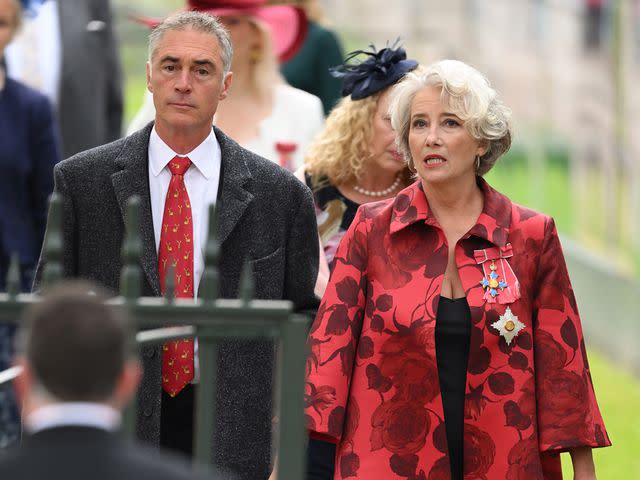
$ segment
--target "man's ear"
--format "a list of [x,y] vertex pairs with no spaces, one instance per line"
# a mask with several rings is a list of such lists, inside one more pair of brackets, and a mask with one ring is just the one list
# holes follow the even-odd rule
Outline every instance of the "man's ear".
[[232,83],[233,75],[233,71],[232,73],[231,71],[226,74],[224,79],[223,80],[223,88],[220,94],[219,99],[219,100],[223,100],[228,94],[228,90],[230,87]]
[[151,68],[151,63],[147,61],[146,66],[146,72],[147,88],[149,92],[153,93],[153,90],[151,82],[151,75],[152,77]]
[[135,395],[143,374],[143,370],[140,361],[136,359],[131,359],[126,361],[124,368],[116,384],[113,396],[113,406],[119,410],[123,410],[129,402]]

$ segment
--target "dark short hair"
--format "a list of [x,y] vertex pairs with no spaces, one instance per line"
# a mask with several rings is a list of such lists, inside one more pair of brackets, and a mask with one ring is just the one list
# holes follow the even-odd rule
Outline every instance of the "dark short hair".
[[42,300],[28,308],[25,313],[17,347],[18,351],[24,355],[38,382],[50,394],[62,401],[100,401],[108,399],[113,393],[118,379],[122,372],[126,361],[135,351],[128,315],[123,308],[104,304],[109,296],[105,291],[93,284],[82,281],[65,281],[45,292]]

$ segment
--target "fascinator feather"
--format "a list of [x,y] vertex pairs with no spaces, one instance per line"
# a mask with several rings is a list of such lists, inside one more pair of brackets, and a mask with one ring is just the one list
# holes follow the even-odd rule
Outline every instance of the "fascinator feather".
[[[351,95],[352,100],[359,100],[370,96],[394,84],[408,72],[413,70],[418,66],[418,62],[407,58],[406,51],[399,45],[399,38],[392,46],[388,46],[378,51],[373,44],[368,45],[370,50],[356,50],[348,54],[343,64],[329,69],[330,74],[336,78],[341,78],[343,81],[342,96]],[[359,61],[355,59],[362,55],[366,55],[366,59]]]

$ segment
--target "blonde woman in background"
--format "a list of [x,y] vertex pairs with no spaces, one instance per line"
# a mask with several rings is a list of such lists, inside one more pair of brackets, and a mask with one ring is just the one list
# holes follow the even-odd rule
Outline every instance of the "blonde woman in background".
[[[419,66],[416,61],[406,59],[405,49],[389,47],[376,51],[372,45],[372,51],[359,50],[349,54],[344,65],[333,69],[333,73],[343,80],[343,98],[331,112],[326,121],[326,126],[310,146],[305,156],[305,164],[295,174],[312,189],[316,208],[321,247],[320,269],[315,291],[317,295],[322,296],[327,283],[337,246],[351,223],[359,206],[369,202],[390,198],[412,182],[412,176],[395,144],[395,138],[388,111],[390,90],[405,74]],[[366,60],[359,62],[353,60],[360,55],[367,55]]]

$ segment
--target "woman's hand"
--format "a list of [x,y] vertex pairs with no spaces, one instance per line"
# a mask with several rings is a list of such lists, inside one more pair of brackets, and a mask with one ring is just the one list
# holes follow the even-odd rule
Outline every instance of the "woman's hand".
[[592,455],[592,449],[589,447],[581,447],[569,451],[572,460],[574,475],[574,480],[596,480],[595,468]]

